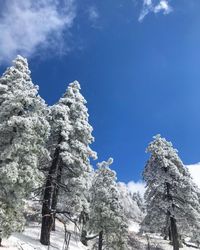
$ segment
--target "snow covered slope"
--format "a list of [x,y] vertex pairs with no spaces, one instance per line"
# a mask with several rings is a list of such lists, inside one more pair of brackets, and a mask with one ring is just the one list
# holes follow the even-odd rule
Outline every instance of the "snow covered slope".
[[[0,250],[64,250],[64,231],[62,225],[58,223],[57,226],[57,231],[51,233],[51,244],[49,248],[40,244],[39,240],[40,234],[40,225],[37,223],[31,223],[26,229],[23,233],[16,233],[11,236],[8,240],[3,240],[3,246]],[[136,250],[146,250],[147,243],[147,239],[146,235],[141,236],[137,235],[139,228],[139,224],[135,222],[131,221],[129,227],[130,235],[136,240],[140,243],[140,247],[135,247],[131,249]],[[79,240],[79,235],[76,233],[73,225],[68,225],[68,229],[72,234],[69,246],[69,250],[88,250],[92,249],[87,247],[83,246]],[[162,239],[154,235],[149,235],[149,240],[150,246],[153,250],[159,247],[160,250],[172,250],[173,248],[168,241]],[[196,248],[188,247],[184,246],[181,250],[193,250]]]
[[[57,229],[56,231],[51,233],[51,244],[49,248],[46,246],[41,245],[39,241],[40,235],[40,225],[37,224],[39,223],[34,223],[27,227],[23,233],[16,233],[11,236],[8,240],[3,240],[2,245],[5,246],[0,249],[3,250],[19,250],[17,249],[26,250],[48,250],[46,249],[53,250],[57,249],[61,250],[64,249],[64,231],[61,224],[58,224]],[[72,233],[69,250],[86,250],[87,248],[81,244],[79,240],[79,236],[75,234],[75,230],[71,224],[68,229]]]

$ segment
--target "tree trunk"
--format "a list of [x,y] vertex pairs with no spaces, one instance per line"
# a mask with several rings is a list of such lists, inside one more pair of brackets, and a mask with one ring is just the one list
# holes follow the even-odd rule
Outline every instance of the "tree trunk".
[[99,234],[99,239],[98,246],[98,250],[102,250],[103,244],[103,232],[102,230]]
[[56,214],[54,212],[53,216],[53,220],[52,224],[51,231],[56,231]]
[[87,235],[86,224],[89,219],[88,213],[83,209],[80,214],[79,218],[79,222],[82,226],[81,231],[81,242],[85,245],[87,246],[87,240],[88,242]]
[[164,237],[164,240],[168,240],[171,241],[171,231],[169,226],[166,230]]
[[146,233],[147,245],[147,250],[150,250],[150,242],[149,237]]
[[86,246],[88,246],[87,233],[87,231],[86,230],[82,230],[81,235],[81,243]]
[[[171,236],[170,225],[170,213],[171,215],[170,211],[167,211],[166,221],[165,222],[166,226],[164,232],[164,240],[169,240],[167,239],[171,240]],[[169,197],[168,198],[169,200]]]
[[42,220],[41,233],[40,240],[41,244],[45,245],[49,245],[50,243],[50,233],[52,226],[53,220],[53,216],[51,208],[51,201],[53,190],[54,184],[55,186],[55,180],[52,178],[56,175],[57,167],[59,159],[60,149],[59,145],[62,139],[60,135],[57,148],[55,150],[51,166],[50,167],[46,182],[44,193],[43,203],[42,208]]
[[168,230],[169,234],[169,241],[171,241],[172,240],[170,226]]
[[44,192],[44,196],[42,208],[42,222],[41,231],[40,242],[44,245],[49,245],[50,243],[50,230],[52,222],[51,208],[50,205],[51,201],[52,185],[52,181],[51,174],[49,174],[47,178],[45,191]]
[[170,216],[171,231],[172,240],[173,244],[173,250],[179,250],[179,240],[177,228],[176,222],[175,218],[171,217]]
[[45,215],[44,217],[43,215],[42,222],[41,233],[40,240],[41,244],[46,245],[50,245],[50,234],[53,221],[53,216],[51,215]]
[[55,231],[55,218],[57,205],[58,201],[59,189],[59,185],[58,185],[61,181],[62,170],[62,166],[60,164],[59,167],[56,179],[56,183],[53,191],[52,202],[52,206],[51,208],[54,213],[53,214],[53,222],[52,231]]
[[[176,223],[176,219],[173,217],[172,216],[170,211],[167,212],[167,217],[168,215],[170,219],[169,234],[169,238],[173,239],[172,240],[173,246],[173,250],[179,250],[179,239],[177,227]],[[170,187],[171,189],[170,183],[166,182],[167,194],[167,200],[170,202],[172,202],[172,208],[174,211],[174,207],[172,195],[170,193]],[[167,170],[168,169],[164,170],[167,171]]]

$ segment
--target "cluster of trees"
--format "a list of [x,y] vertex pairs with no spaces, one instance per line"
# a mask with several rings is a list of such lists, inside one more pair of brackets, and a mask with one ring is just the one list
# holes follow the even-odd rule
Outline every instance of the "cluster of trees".
[[33,85],[27,60],[19,55],[14,61],[13,66],[7,69],[0,79],[0,199],[0,223],[1,237],[8,237],[13,231],[20,231],[24,230],[25,220],[23,214],[25,209],[24,202],[34,194],[39,194],[42,206],[41,233],[40,242],[45,245],[50,245],[50,232],[55,229],[55,219],[62,215],[81,225],[81,241],[87,245],[87,240],[99,235],[99,250],[104,246],[110,249],[126,249],[127,231],[127,222],[120,199],[115,172],[108,168],[113,159],[98,164],[98,168],[95,172],[90,163],[90,158],[97,159],[97,154],[89,146],[94,140],[92,133],[92,128],[88,121],[88,114],[86,106],[86,101],[80,92],[80,84],[76,81],[70,84],[65,93],[55,105],[48,107],[38,93],[38,86]]
[[80,225],[81,230],[80,239],[86,246],[89,240],[98,237],[98,248],[124,250],[128,249],[128,219],[132,219],[141,223],[141,231],[161,234],[164,238],[172,241],[174,250],[178,250],[183,239],[189,237],[195,242],[199,244],[200,234],[200,193],[198,188],[194,183],[187,169],[183,164],[172,144],[158,135],[149,145],[147,150],[151,155],[144,169],[143,176],[146,183],[145,205],[142,198],[138,193],[130,194],[125,185],[117,182],[116,173],[109,168],[114,160],[110,159],[97,164],[98,168],[94,170],[90,162],[91,159],[97,159],[97,154],[90,147],[94,139],[92,135],[92,128],[88,120],[89,115],[86,106],[86,101],[80,92],[80,84],[76,81],[70,84],[64,94],[56,104],[50,107],[46,105],[44,101],[38,94],[38,87],[32,83],[27,60],[19,55],[14,61],[13,66],[7,69],[0,79],[0,234],[0,238],[7,237],[13,232],[23,230],[26,222],[24,217],[25,201],[36,193],[41,203],[41,231],[40,242],[45,245],[50,245],[50,232],[55,229],[55,218],[70,220]]

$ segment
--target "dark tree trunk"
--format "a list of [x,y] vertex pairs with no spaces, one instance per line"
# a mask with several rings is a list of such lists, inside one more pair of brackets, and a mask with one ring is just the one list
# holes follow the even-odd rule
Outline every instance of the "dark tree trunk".
[[56,231],[56,213],[53,213],[53,219],[52,217],[53,221],[52,224],[51,231]]
[[2,245],[2,238],[0,238],[0,248]]
[[169,240],[167,239],[171,240],[171,236],[170,225],[170,211],[168,211],[167,214],[166,219],[166,223],[165,221],[166,225],[164,232],[164,240]]
[[56,179],[56,183],[53,191],[52,202],[52,211],[54,211],[53,216],[53,220],[52,231],[55,231],[55,220],[56,210],[58,201],[59,189],[59,185],[57,184],[61,183],[62,167],[60,163],[59,166],[59,167]]
[[147,243],[147,250],[150,250],[150,242],[149,237],[146,233]]
[[81,241],[83,245],[88,246],[87,232],[86,230],[82,230],[81,235]]
[[169,241],[171,241],[172,240],[170,226],[168,230],[169,234]]
[[[176,219],[173,217],[172,216],[170,211],[168,211],[167,214],[167,216],[171,217],[170,218],[169,236],[169,238],[170,236],[173,244],[173,250],[179,250],[179,237],[176,223]],[[174,210],[173,198],[171,194],[170,193],[170,187],[171,189],[170,183],[166,182],[167,194],[167,200],[170,202],[172,202],[172,209]],[[166,170],[164,171],[167,171],[167,167]]]
[[88,241],[87,237],[86,224],[89,219],[88,212],[87,214],[84,210],[82,211],[81,212],[79,218],[79,223],[82,224],[81,235],[81,242],[85,245],[87,246],[87,241]]
[[176,222],[175,218],[171,217],[170,219],[171,229],[171,233],[173,245],[173,250],[179,250],[179,238],[177,228]]
[[167,227],[164,237],[164,240],[167,240],[171,241],[171,232],[170,227]]
[[99,234],[99,239],[98,246],[98,250],[102,250],[103,244],[103,232],[102,230]]
[[40,240],[41,244],[45,245],[49,245],[50,243],[50,234],[53,221],[53,216],[49,215],[44,215],[46,216],[43,216],[42,220],[41,235]]
[[44,245],[49,245],[50,241],[50,229],[52,221],[51,209],[50,205],[51,201],[52,187],[52,181],[51,174],[49,174],[47,178],[45,192],[44,190],[44,195],[42,209],[42,222],[41,231],[40,242]]
[[49,245],[50,243],[50,232],[52,227],[53,219],[53,215],[51,207],[51,201],[53,190],[55,183],[54,177],[55,177],[57,169],[57,167],[59,159],[60,149],[59,145],[62,139],[61,136],[59,139],[57,148],[55,150],[52,163],[50,167],[46,182],[44,193],[42,209],[42,220],[41,233],[40,240],[41,244],[45,245]]

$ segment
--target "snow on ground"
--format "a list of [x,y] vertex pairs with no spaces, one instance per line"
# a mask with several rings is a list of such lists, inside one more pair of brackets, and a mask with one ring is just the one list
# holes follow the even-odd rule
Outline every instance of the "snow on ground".
[[[2,250],[34,250],[62,250],[64,245],[64,232],[63,228],[61,224],[57,223],[56,231],[51,233],[51,243],[50,247],[41,245],[39,241],[40,237],[40,225],[37,223],[31,223],[25,230],[23,233],[15,233],[7,240],[3,240],[2,245],[5,247],[0,248]],[[72,233],[69,250],[86,250],[87,248],[80,243],[78,235],[74,233],[74,229],[73,225],[68,225],[70,226],[66,228]]]
[[[145,245],[146,245],[148,241],[147,240],[147,236],[149,239],[150,247],[159,247],[164,250],[173,250],[172,244],[171,246],[169,243],[169,241],[163,240],[160,236],[151,234],[147,234],[149,235],[138,235],[135,238]],[[139,233],[140,227],[139,223],[132,221],[130,221],[129,226],[129,232],[135,234]],[[197,248],[188,247],[184,245],[182,246],[184,247],[179,249],[182,250],[193,250]],[[134,249],[137,250],[141,250],[139,249]]]
[[132,221],[129,223],[129,231],[132,232],[138,233],[140,228],[139,223]]
[[[164,240],[161,238],[153,236],[150,235],[149,240],[150,246],[154,247],[158,246],[156,247],[159,247],[164,250],[173,250],[173,246],[169,244],[169,242],[165,240]],[[196,248],[188,247],[184,245],[182,246],[184,247],[179,249],[182,250],[193,250],[198,248]]]
[[[51,233],[51,244],[49,248],[40,244],[39,240],[40,236],[40,224],[36,223],[31,223],[25,230],[23,233],[15,233],[7,240],[3,239],[3,247],[0,248],[0,250],[63,250],[64,242],[64,232],[63,227],[61,223],[57,223],[56,227],[56,231]],[[79,240],[79,236],[76,232],[75,227],[71,224],[67,226],[67,230],[72,233],[71,239],[70,241],[69,250],[90,250],[81,244]],[[155,235],[150,234],[148,235],[149,239],[150,247],[159,247],[164,250],[172,250],[173,248],[169,243],[169,242]],[[135,239],[139,240],[143,246],[147,245],[147,235],[136,235],[139,231],[139,224],[133,221],[131,221],[129,226],[129,230],[131,234],[135,235]],[[190,248],[185,246],[179,250],[194,250],[194,248]],[[132,250],[143,250],[141,249],[135,248]]]

